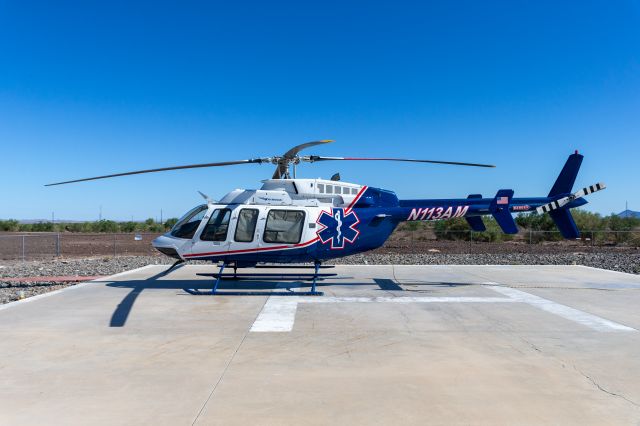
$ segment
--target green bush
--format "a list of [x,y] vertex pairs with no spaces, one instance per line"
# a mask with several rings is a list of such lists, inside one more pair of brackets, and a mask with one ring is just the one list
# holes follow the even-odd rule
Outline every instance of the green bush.
[[436,221],[433,226],[437,239],[456,240],[468,240],[488,242],[508,241],[513,239],[513,235],[504,234],[496,221],[491,217],[484,217],[483,221],[486,227],[486,231],[482,232],[471,231],[470,227],[464,218],[456,218],[448,220]]
[[11,219],[7,219],[9,220],[0,220],[0,231],[7,232],[14,232],[19,230],[19,223],[17,220]]
[[167,231],[173,228],[176,223],[177,223],[178,219],[179,218],[170,218],[166,220],[164,224],[164,229]]

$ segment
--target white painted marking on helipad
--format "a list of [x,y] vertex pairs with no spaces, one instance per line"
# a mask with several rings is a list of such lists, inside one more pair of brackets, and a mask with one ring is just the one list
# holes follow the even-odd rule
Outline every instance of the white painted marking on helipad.
[[509,297],[515,301],[525,303],[551,313],[591,328],[598,331],[637,331],[636,329],[573,308],[513,288],[501,286],[486,287]]
[[290,332],[293,327],[298,303],[298,299],[288,296],[270,296],[250,329],[251,332]]
[[482,286],[502,294],[508,297],[346,297],[270,296],[251,328],[250,332],[291,332],[294,326],[298,303],[321,304],[362,303],[517,303],[524,303],[554,314],[598,331],[638,331],[633,328],[569,307],[513,288],[498,285],[493,282],[485,282]]
[[296,300],[302,303],[488,303],[515,302],[515,300],[503,297],[301,297]]
[[513,303],[518,301],[504,297],[312,297],[280,296],[270,296],[251,328],[250,332],[289,332],[293,330],[298,303],[320,304],[341,303]]
[[621,274],[630,278],[638,278],[638,275],[631,273],[601,268],[593,267],[594,266],[578,265],[573,265],[573,266],[586,269],[609,273]]

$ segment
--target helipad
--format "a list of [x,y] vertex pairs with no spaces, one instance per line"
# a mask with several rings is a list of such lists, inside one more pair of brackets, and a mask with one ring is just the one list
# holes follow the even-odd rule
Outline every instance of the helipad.
[[197,265],[180,268],[162,277],[163,266],[149,267],[17,303],[0,306],[0,424],[204,424],[638,424],[640,420],[640,276],[576,266],[342,266],[322,271],[327,275],[319,284],[324,296],[299,295],[309,287],[295,275],[309,270],[263,269],[259,281],[224,281],[220,288],[228,295],[192,296],[181,290],[186,287],[209,288],[214,267]]

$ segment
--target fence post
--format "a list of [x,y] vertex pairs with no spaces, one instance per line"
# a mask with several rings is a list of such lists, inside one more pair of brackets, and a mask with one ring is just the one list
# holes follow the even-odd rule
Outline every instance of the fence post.
[[595,244],[594,237],[594,233],[595,232],[591,231],[591,245],[594,246]]
[[22,235],[22,260],[24,263],[25,259],[25,235]]
[[113,245],[114,251],[114,258],[117,257],[116,240],[117,234],[114,233]]
[[56,257],[59,257],[60,255],[60,233],[57,233],[56,236]]
[[532,232],[533,232],[531,228],[529,231],[529,243],[531,246],[532,242]]

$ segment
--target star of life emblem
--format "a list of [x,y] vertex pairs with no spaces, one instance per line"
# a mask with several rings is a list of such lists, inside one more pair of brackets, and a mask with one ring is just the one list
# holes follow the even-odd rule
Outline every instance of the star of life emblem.
[[343,249],[346,242],[350,244],[354,243],[359,234],[356,226],[359,222],[359,219],[353,210],[346,211],[342,208],[332,208],[331,212],[323,211],[318,218],[317,222],[322,228],[316,232],[322,244],[331,243],[331,249]]

